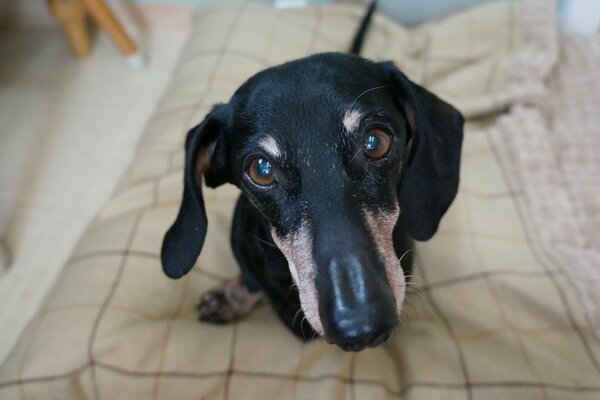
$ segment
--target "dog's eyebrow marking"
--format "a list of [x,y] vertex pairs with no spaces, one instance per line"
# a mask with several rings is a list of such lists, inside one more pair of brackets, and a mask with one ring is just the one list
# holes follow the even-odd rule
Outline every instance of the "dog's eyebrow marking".
[[360,124],[361,118],[365,115],[356,109],[352,108],[348,108],[345,112],[342,119],[343,126],[348,133],[352,132],[356,130]]
[[354,99],[350,105],[346,110],[342,118],[343,124],[345,128],[348,133],[352,132],[359,127],[360,119],[365,115],[359,111],[354,107],[357,101],[364,95],[372,91],[383,89],[392,85],[384,85],[373,87],[362,92]]
[[275,158],[282,158],[283,154],[281,149],[276,140],[271,136],[266,136],[260,140],[259,145],[267,154]]

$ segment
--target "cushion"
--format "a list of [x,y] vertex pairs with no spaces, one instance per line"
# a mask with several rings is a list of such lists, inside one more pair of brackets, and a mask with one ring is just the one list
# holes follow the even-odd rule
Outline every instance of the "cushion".
[[176,216],[182,190],[183,146],[186,131],[199,122],[214,103],[226,101],[244,80],[265,67],[320,51],[345,51],[363,12],[360,7],[334,6],[281,11],[247,2],[221,4],[199,9],[191,36],[170,83],[145,130],[135,158],[115,194],[86,231],[53,290],[0,369],[0,398],[121,399],[318,399],[341,398],[372,399],[404,398],[425,399],[471,398],[494,399],[568,398],[591,399],[600,397],[600,344],[592,333],[578,294],[561,269],[539,249],[517,181],[513,176],[502,134],[494,123],[496,116],[529,88],[508,85],[514,60],[529,50],[526,33],[532,25],[547,27],[555,23],[548,2],[495,2],[410,31],[377,15],[366,42],[365,57],[394,60],[409,76],[458,106],[469,119],[466,131],[459,193],[433,240],[416,244],[414,273],[400,327],[384,345],[357,353],[347,353],[318,339],[306,344],[296,339],[264,304],[246,319],[225,326],[199,323],[194,309],[200,294],[239,274],[229,246],[230,221],[238,190],[231,185],[204,191],[209,224],[205,246],[194,270],[178,281],[164,277],[159,256],[162,237]]

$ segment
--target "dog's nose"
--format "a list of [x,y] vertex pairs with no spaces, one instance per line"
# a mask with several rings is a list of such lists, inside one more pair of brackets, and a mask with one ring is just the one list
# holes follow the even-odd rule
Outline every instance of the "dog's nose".
[[320,306],[319,311],[326,339],[330,342],[338,345],[343,349],[349,351],[358,351],[368,347],[376,346],[387,340],[398,322],[396,303],[386,279],[384,272],[365,262],[360,262],[358,258],[351,255],[333,259],[329,263],[326,274],[321,274],[318,285]]

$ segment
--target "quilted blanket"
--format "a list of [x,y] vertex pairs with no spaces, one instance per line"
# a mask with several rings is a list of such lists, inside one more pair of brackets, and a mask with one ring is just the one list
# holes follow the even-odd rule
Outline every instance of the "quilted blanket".
[[[552,36],[538,35],[542,53],[556,61],[555,69],[544,73],[534,66],[530,71],[529,82],[543,82],[542,91],[529,98],[517,98],[509,114],[501,118],[499,125],[508,144],[512,167],[519,181],[537,237],[547,256],[559,265],[579,290],[581,300],[585,306],[597,337],[600,337],[600,72],[600,35],[587,37],[561,36],[558,48],[552,40]],[[530,60],[525,57],[518,62],[531,65]]]

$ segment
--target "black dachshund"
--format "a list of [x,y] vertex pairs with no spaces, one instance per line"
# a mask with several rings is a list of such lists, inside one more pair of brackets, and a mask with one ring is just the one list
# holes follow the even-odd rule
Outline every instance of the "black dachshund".
[[[405,295],[405,274],[410,274],[411,256],[399,260],[411,245],[411,239],[428,240],[436,231],[440,220],[457,193],[464,119],[457,110],[420,86],[412,82],[390,62],[372,62],[353,54],[323,53],[283,64],[258,73],[240,87],[227,104],[216,105],[203,121],[187,134],[184,191],[179,215],[165,237],[162,250],[164,272],[171,278],[180,278],[193,267],[204,243],[207,227],[201,184],[202,177],[211,188],[230,182],[242,190],[234,215],[231,242],[241,270],[241,278],[205,295],[199,306],[200,318],[205,321],[228,322],[248,314],[262,296],[266,297],[285,324],[300,337],[311,338],[316,333],[345,350],[356,351],[385,342],[396,325]],[[370,12],[363,22],[352,49],[358,50]]]

